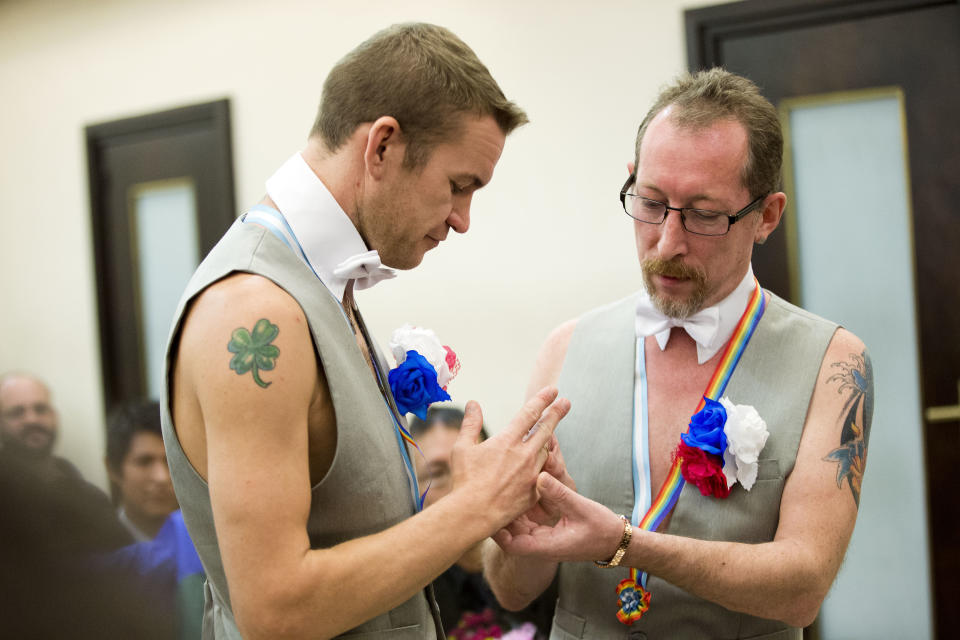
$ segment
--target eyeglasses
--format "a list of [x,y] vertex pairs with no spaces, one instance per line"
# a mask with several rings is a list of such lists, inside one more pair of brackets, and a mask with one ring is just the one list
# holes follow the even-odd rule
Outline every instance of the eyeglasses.
[[757,208],[760,203],[765,199],[766,195],[760,196],[733,215],[721,212],[700,209],[671,207],[665,203],[627,192],[637,179],[632,173],[620,191],[620,200],[627,215],[636,220],[650,224],[663,224],[670,210],[679,212],[683,229],[696,235],[711,236],[723,236],[729,231],[730,226]]

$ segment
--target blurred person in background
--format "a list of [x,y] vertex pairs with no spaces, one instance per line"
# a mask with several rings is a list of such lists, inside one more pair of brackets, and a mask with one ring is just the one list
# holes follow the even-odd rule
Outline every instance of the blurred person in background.
[[122,573],[129,581],[136,581],[140,590],[149,595],[154,612],[160,612],[163,625],[155,630],[164,637],[188,640],[201,638],[204,571],[183,521],[173,488],[162,438],[159,402],[151,400],[137,400],[118,406],[112,414],[107,429],[107,449],[105,460],[118,517],[137,542],[103,558],[103,564],[112,571]]
[[4,610],[0,625],[0,638],[28,639],[70,638],[76,640],[111,638],[168,639],[162,615],[126,571],[99,565],[103,555],[133,542],[131,534],[121,525],[107,495],[85,480],[70,462],[52,454],[60,423],[47,386],[33,374],[19,372],[0,375],[0,528],[0,602]]
[[107,433],[107,449],[105,462],[119,519],[137,541],[146,541],[154,538],[170,514],[178,508],[170,476],[161,430],[159,404],[155,401],[138,401],[121,406],[111,416]]
[[[479,632],[484,637],[545,638],[552,620],[557,593],[555,584],[527,607],[517,612],[510,612],[502,608],[482,576],[482,540],[461,556],[459,560],[434,581],[434,591],[444,628],[450,637],[460,640],[467,640]],[[411,416],[410,431],[423,455],[413,454],[418,483],[421,489],[426,491],[423,503],[424,508],[431,507],[453,490],[453,479],[451,458],[464,416],[460,408],[449,405],[434,405],[428,411],[426,420]],[[486,440],[488,433],[481,428],[480,441]],[[513,636],[502,635],[512,631]]]
[[[52,551],[61,550],[66,553],[109,550],[128,544],[132,538],[118,522],[109,500],[101,490],[85,480],[73,464],[53,453],[59,429],[59,416],[52,402],[50,390],[38,377],[24,372],[12,372],[0,376],[0,463],[6,479],[21,488],[21,497],[33,496],[22,516],[30,519],[39,544]],[[83,523],[73,531],[63,526],[64,522]]]

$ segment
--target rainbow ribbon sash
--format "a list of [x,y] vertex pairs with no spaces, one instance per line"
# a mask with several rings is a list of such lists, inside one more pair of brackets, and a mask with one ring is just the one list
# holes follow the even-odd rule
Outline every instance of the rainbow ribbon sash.
[[[694,412],[699,412],[705,404],[705,399],[717,400],[723,393],[765,310],[766,296],[755,277],[755,287],[746,307]],[[616,587],[619,607],[616,616],[621,623],[629,625],[640,619],[650,606],[651,594],[646,589],[648,574],[636,568],[630,568],[629,578],[622,580]],[[647,531],[655,531],[676,505],[685,483],[681,473],[682,458],[677,454],[660,490],[644,516],[635,526]]]

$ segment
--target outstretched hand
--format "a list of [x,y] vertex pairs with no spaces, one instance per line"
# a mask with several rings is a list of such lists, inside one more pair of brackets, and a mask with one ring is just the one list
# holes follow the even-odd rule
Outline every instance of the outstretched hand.
[[550,458],[553,430],[570,409],[569,400],[557,397],[557,389],[548,386],[528,400],[506,428],[484,442],[477,443],[483,420],[479,405],[472,401],[467,404],[458,439],[452,453],[452,463],[454,492],[460,491],[471,498],[479,518],[489,521],[491,534],[531,508],[538,498],[536,487],[538,475]]
[[552,561],[588,561],[610,559],[617,547],[623,531],[623,526],[619,517],[606,507],[581,495],[546,471],[538,477],[537,488],[540,497],[537,510],[525,513],[493,536],[494,541],[508,554],[524,556],[533,556]]

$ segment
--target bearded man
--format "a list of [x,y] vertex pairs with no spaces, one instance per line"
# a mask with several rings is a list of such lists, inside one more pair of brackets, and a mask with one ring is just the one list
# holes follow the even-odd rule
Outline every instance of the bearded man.
[[541,473],[539,506],[498,533],[485,550],[486,575],[502,604],[522,608],[559,574],[560,593],[551,638],[801,638],[801,627],[811,624],[839,568],[855,524],[873,404],[871,363],[857,336],[762,289],[751,269],[752,246],[763,243],[779,224],[787,199],[779,189],[783,142],[777,112],[751,81],[718,68],[682,77],[662,92],[638,129],[635,160],[619,198],[632,219],[645,290],[562,325],[549,336],[541,352],[530,389],[554,382],[574,406],[558,436],[568,472]]

